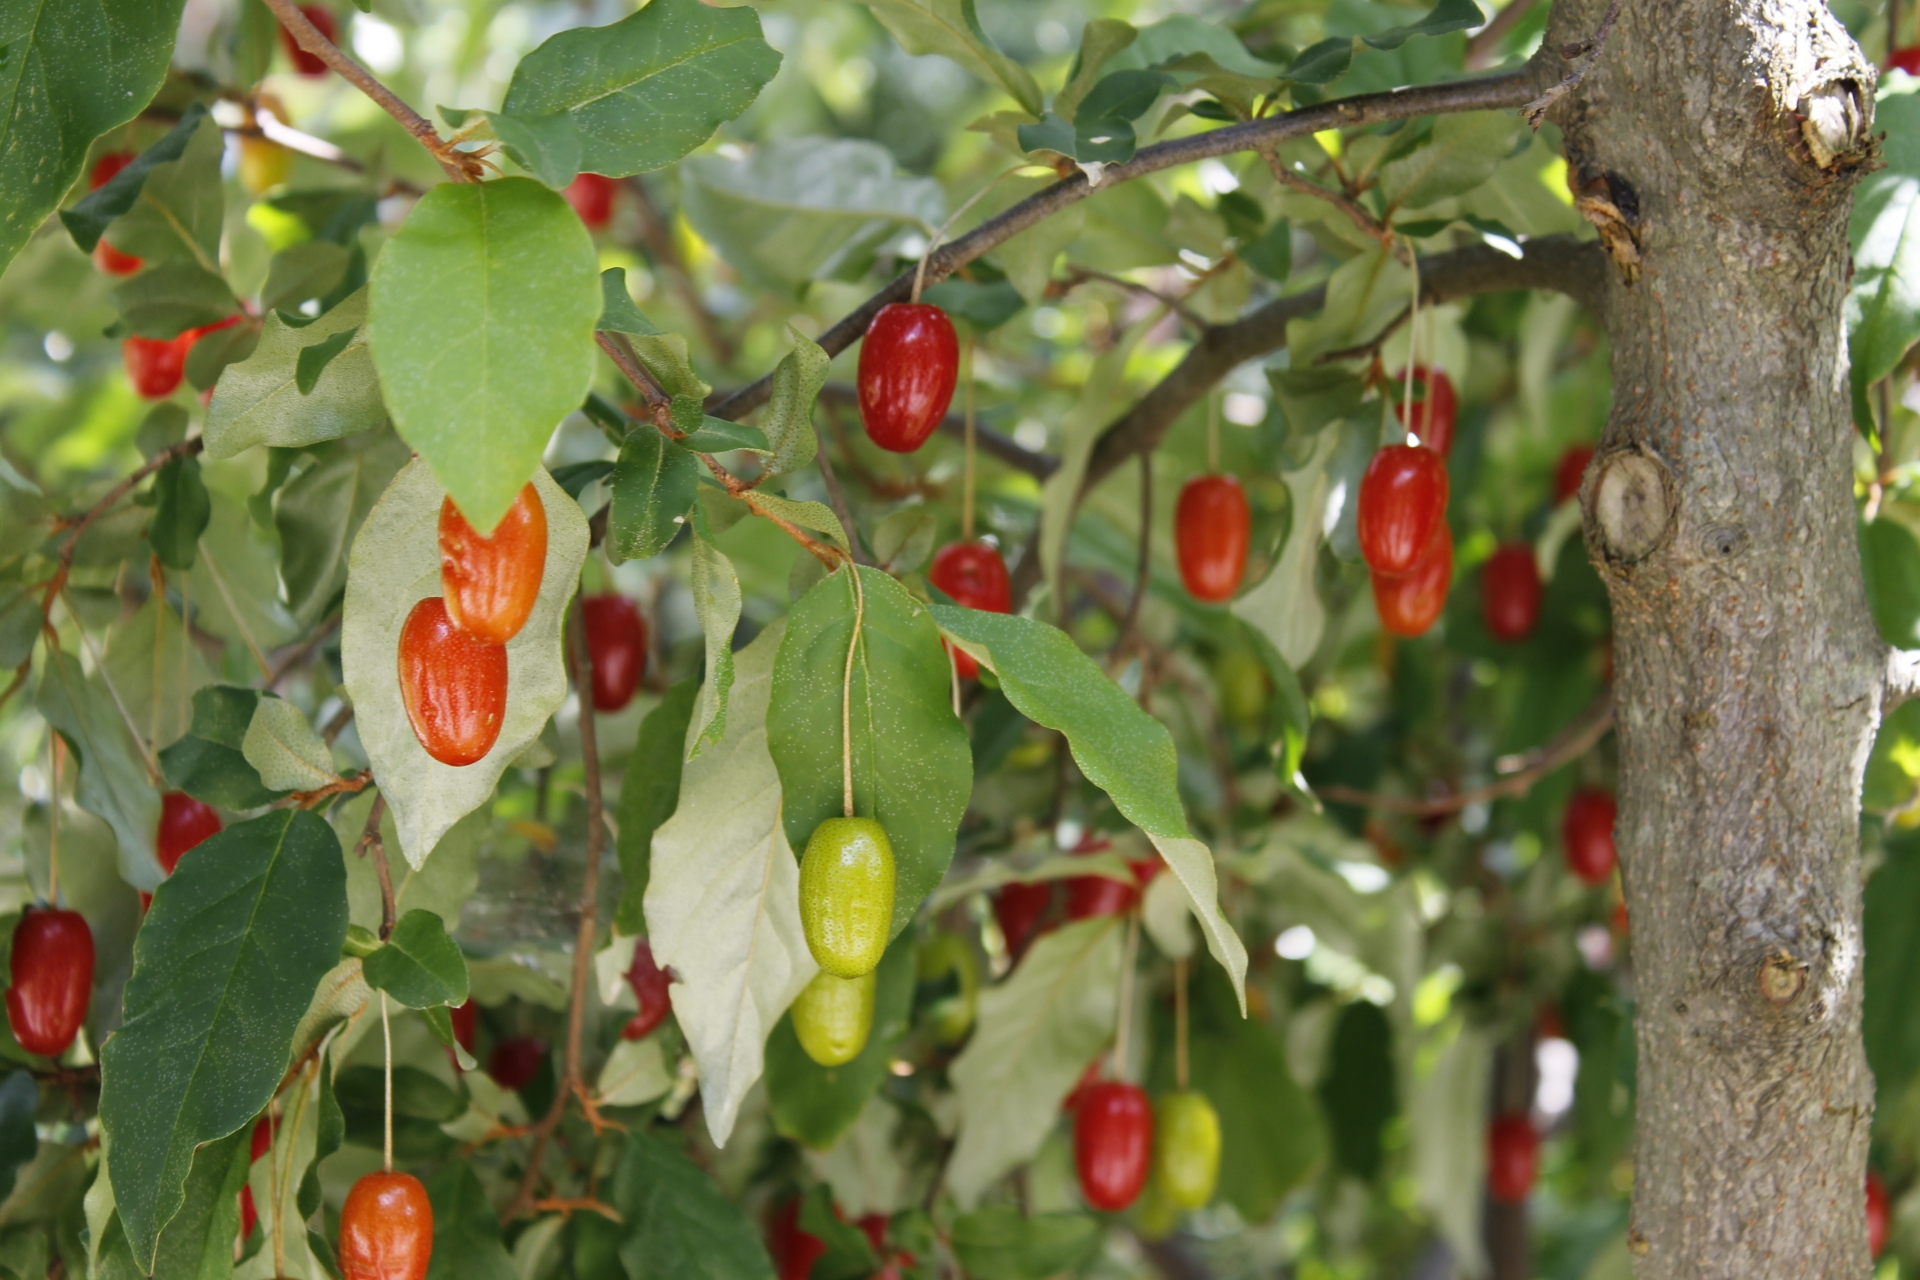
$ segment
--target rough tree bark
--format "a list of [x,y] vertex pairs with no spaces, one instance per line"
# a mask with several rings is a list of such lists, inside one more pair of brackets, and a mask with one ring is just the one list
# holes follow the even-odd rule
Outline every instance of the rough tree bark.
[[[1583,84],[1556,107],[1583,207],[1618,260],[1601,307],[1612,344],[1614,409],[1582,491],[1588,546],[1613,598],[1621,774],[1620,844],[1635,958],[1639,1100],[1631,1245],[1639,1278],[1768,1280],[1868,1274],[1862,1191],[1874,1091],[1861,1047],[1859,785],[1883,698],[1883,650],[1867,614],[1856,543],[1842,311],[1848,273],[1847,221],[1854,177],[1869,156],[1874,71],[1821,0],[1629,0],[1603,57]],[[1574,41],[1595,28],[1604,0],[1560,0],[1548,39]]]

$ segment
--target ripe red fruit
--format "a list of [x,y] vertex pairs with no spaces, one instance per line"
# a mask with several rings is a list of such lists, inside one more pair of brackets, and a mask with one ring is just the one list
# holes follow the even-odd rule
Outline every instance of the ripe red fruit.
[[825,1243],[818,1237],[801,1229],[798,1224],[801,1201],[795,1196],[776,1210],[768,1225],[767,1240],[768,1250],[780,1280],[807,1280],[815,1263],[826,1251]]
[[1051,905],[1053,898],[1054,884],[1050,880],[1036,883],[1009,883],[996,890],[992,897],[993,909],[1010,956],[1017,960],[1024,951]]
[[1889,67],[1901,70],[1911,75],[1920,76],[1920,46],[1909,46],[1894,51],[1889,60]]
[[341,1210],[338,1257],[342,1280],[422,1280],[428,1269],[433,1247],[433,1216],[430,1201],[422,1184],[414,1176],[396,1171],[376,1171],[362,1176],[352,1187]]
[[1449,487],[1445,463],[1437,452],[1421,446],[1391,445],[1376,452],[1360,484],[1357,512],[1357,530],[1361,552],[1375,575],[1397,576],[1413,572],[1444,526]]
[[1543,589],[1533,549],[1523,544],[1508,544],[1497,549],[1483,569],[1482,586],[1484,616],[1489,633],[1501,641],[1516,643],[1530,635],[1539,618]]
[[[302,48],[283,25],[279,30],[280,41],[299,75],[310,78],[322,77],[328,72],[327,64],[319,57]],[[317,5],[300,6],[300,11],[320,32],[329,42],[338,43],[336,23],[330,11]]]
[[534,1079],[547,1056],[548,1047],[545,1041],[536,1037],[511,1037],[498,1043],[490,1056],[487,1067],[488,1075],[505,1090],[518,1091]]
[[[92,257],[97,269],[107,274],[121,276],[136,273],[144,263],[139,257],[124,253],[102,238],[97,243]],[[96,162],[90,176],[89,189],[96,190],[104,185],[135,159],[134,153],[126,151],[105,153]]]
[[162,810],[156,838],[156,857],[163,871],[170,876],[183,854],[222,830],[222,822],[216,810],[182,792],[166,792],[162,798]]
[[1603,884],[1612,874],[1617,860],[1614,832],[1616,807],[1613,797],[1603,791],[1585,790],[1575,794],[1569,803],[1563,820],[1563,839],[1568,867],[1582,880],[1591,885]]
[[482,759],[494,745],[503,722],[509,667],[505,647],[473,638],[454,625],[441,598],[432,596],[417,602],[403,625],[398,650],[399,677],[406,711],[417,740],[433,759],[452,766],[465,766]]
[[947,412],[957,380],[959,351],[956,334],[949,318],[939,307],[924,303],[892,303],[881,309],[867,331],[859,358],[857,382],[862,419],[869,438],[880,447],[900,454],[919,449]]
[[443,500],[438,529],[445,606],[455,625],[477,639],[504,645],[523,627],[536,602],[542,582],[549,532],[543,503],[533,484],[527,483],[491,534],[483,535],[474,530],[449,497]]
[[1062,1101],[1061,1110],[1068,1115],[1076,1114],[1091,1089],[1101,1082],[1103,1057],[1096,1057],[1086,1065],[1074,1087]]
[[1123,1210],[1133,1203],[1142,1189],[1151,1164],[1153,1120],[1151,1106],[1145,1091],[1135,1085],[1110,1081],[1097,1084],[1086,1090],[1076,1115],[1074,1133],[1076,1163],[1083,1196],[1094,1209],[1113,1212]]
[[[932,583],[962,606],[982,611],[1006,614],[1011,612],[1011,594],[1009,573],[997,547],[984,541],[950,543],[936,552],[929,577]],[[978,675],[978,664],[971,656],[949,646],[959,678],[969,679]]]
[[89,1003],[95,962],[94,943],[86,920],[77,912],[53,908],[29,907],[22,915],[13,935],[10,965],[12,985],[6,995],[8,1018],[15,1040],[30,1053],[56,1058],[68,1048],[85,1018]]
[[1175,541],[1181,576],[1188,592],[1198,600],[1217,604],[1231,598],[1241,583],[1250,537],[1250,513],[1246,496],[1237,478],[1229,475],[1206,475],[1189,480],[1181,491],[1175,514]]
[[1449,454],[1455,431],[1458,403],[1455,387],[1447,373],[1421,365],[1414,368],[1417,398],[1412,407],[1412,421],[1409,425],[1404,398],[1396,397],[1393,402],[1395,417],[1425,445],[1443,458]]
[[1488,1141],[1488,1192],[1495,1201],[1512,1204],[1524,1202],[1534,1184],[1538,1162],[1538,1137],[1527,1115],[1507,1114],[1495,1117],[1489,1126]]
[[[268,1116],[263,1115],[256,1123],[250,1138],[250,1163],[257,1161],[270,1150],[273,1139],[275,1126]],[[242,1217],[240,1239],[244,1241],[251,1236],[257,1221],[257,1212],[250,1186],[243,1186],[238,1194]]]
[[1884,1182],[1876,1172],[1869,1170],[1866,1176],[1865,1189],[1866,1215],[1870,1252],[1873,1258],[1879,1258],[1886,1246],[1891,1220],[1890,1198]]
[[1556,468],[1555,479],[1555,505],[1559,504],[1577,495],[1587,468],[1594,456],[1596,450],[1590,445],[1572,446],[1563,454]]
[[632,600],[617,594],[585,596],[581,601],[587,642],[592,664],[593,704],[598,711],[613,712],[622,709],[632,699],[645,671],[649,635],[645,620]]
[[156,339],[132,336],[123,340],[123,363],[130,382],[138,395],[150,399],[163,399],[171,395],[182,382],[187,354],[198,335],[197,331],[190,330],[172,339]]
[[614,198],[618,185],[613,179],[594,173],[582,172],[560,193],[590,231],[599,231],[607,226],[611,218]]
[[660,1025],[671,1011],[670,978],[655,962],[647,938],[637,940],[633,959],[627,974],[627,980],[636,998],[638,1010],[622,1030],[623,1039],[636,1040],[644,1038]]
[[1450,530],[1443,524],[1439,535],[1411,573],[1393,577],[1375,573],[1372,580],[1376,609],[1384,628],[1392,634],[1410,638],[1424,634],[1443,610],[1452,572],[1453,545]]

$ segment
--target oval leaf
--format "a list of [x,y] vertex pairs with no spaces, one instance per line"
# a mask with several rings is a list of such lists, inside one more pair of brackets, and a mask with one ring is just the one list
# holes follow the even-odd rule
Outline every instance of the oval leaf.
[[399,919],[388,942],[363,959],[363,975],[370,988],[383,991],[401,1004],[414,1009],[461,1005],[470,992],[465,958],[449,935],[440,916],[428,910],[411,910]]

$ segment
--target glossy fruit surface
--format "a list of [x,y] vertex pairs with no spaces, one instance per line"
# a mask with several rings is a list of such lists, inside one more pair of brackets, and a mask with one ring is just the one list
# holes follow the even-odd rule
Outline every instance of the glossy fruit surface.
[[1453,546],[1450,531],[1443,525],[1439,536],[1412,572],[1395,578],[1373,573],[1372,584],[1377,612],[1384,628],[1393,634],[1409,638],[1421,635],[1437,620],[1443,610],[1452,574]]
[[1483,610],[1488,631],[1498,640],[1516,644],[1531,634],[1539,618],[1543,589],[1535,555],[1531,547],[1521,544],[1510,544],[1497,548],[1483,569],[1482,582]]
[[1199,1092],[1185,1091],[1162,1096],[1156,1111],[1154,1146],[1155,1177],[1162,1194],[1178,1209],[1189,1210],[1204,1207],[1211,1199],[1218,1177],[1221,1142],[1218,1115],[1209,1100]]
[[1885,1250],[1891,1223],[1891,1207],[1889,1194],[1883,1181],[1876,1171],[1869,1170],[1866,1177],[1865,1190],[1865,1209],[1871,1257],[1878,1259]]
[[59,1057],[73,1041],[87,1013],[93,978],[95,955],[93,939],[85,919],[75,911],[31,906],[23,913],[13,935],[10,965],[12,985],[6,995],[8,1018],[15,1039],[26,1051],[48,1057]]
[[[1125,914],[1139,905],[1141,892],[1162,866],[1159,858],[1129,860],[1130,881],[1103,875],[1072,877],[1067,882],[1066,915],[1073,921]],[[1110,843],[1084,843],[1074,851],[1078,854],[1090,854],[1110,850]]]
[[131,336],[123,340],[122,347],[124,367],[134,391],[143,398],[162,399],[172,394],[183,381],[186,358],[197,333],[191,330],[172,339],[159,339]]
[[243,188],[251,195],[258,197],[285,183],[291,173],[293,154],[288,149],[267,139],[244,136],[240,139],[239,175]]
[[1054,889],[1053,881],[1033,883],[1011,883],[1002,886],[993,893],[992,904],[996,920],[1001,930],[1009,956],[1016,960],[1022,955],[1052,904]]
[[795,999],[791,1012],[794,1031],[807,1055],[822,1066],[833,1067],[852,1061],[866,1045],[873,1020],[876,979],[872,971],[847,980],[824,971],[817,974]]
[[629,1019],[622,1032],[623,1039],[641,1040],[659,1026],[671,1011],[670,977],[656,964],[647,939],[641,937],[636,943],[633,959],[626,976],[638,1004],[638,1012]]
[[1137,1085],[1108,1081],[1087,1088],[1076,1114],[1074,1129],[1075,1158],[1083,1197],[1095,1209],[1112,1212],[1126,1209],[1137,1198],[1149,1173],[1153,1144],[1153,1114],[1147,1095]]
[[156,857],[163,871],[171,875],[183,854],[222,830],[222,822],[216,810],[182,792],[175,791],[163,794],[161,815],[156,837]]
[[432,596],[416,603],[403,626],[398,649],[399,676],[406,710],[417,740],[433,759],[451,766],[466,766],[483,758],[492,747],[500,731],[506,703],[508,665],[505,647],[473,638],[454,625],[441,598]]
[[[313,78],[324,76],[328,69],[326,63],[319,57],[301,47],[290,33],[282,26],[279,30],[280,40],[297,73],[304,77]],[[338,43],[336,23],[330,11],[317,5],[300,6],[300,12],[331,42]]]
[[[1004,561],[996,545],[983,541],[951,543],[941,548],[934,557],[929,575],[929,580],[961,606],[982,611],[1005,614],[1011,611],[1010,578]],[[974,657],[953,649],[953,658],[958,675],[964,680],[978,676],[978,665]]]
[[1444,527],[1449,488],[1445,463],[1435,451],[1419,446],[1393,445],[1378,450],[1361,480],[1357,511],[1357,530],[1361,552],[1375,575],[1398,576],[1412,571]]
[[1563,837],[1568,867],[1580,879],[1591,885],[1603,884],[1611,875],[1617,862],[1615,839],[1616,803],[1611,795],[1599,790],[1583,790],[1575,794],[1569,802],[1563,821]]
[[[102,237],[96,244],[92,255],[96,268],[106,274],[120,276],[133,274],[143,266],[142,258],[122,252]],[[96,162],[90,174],[89,189],[95,190],[104,185],[135,159],[134,153],[127,151],[105,153]]]
[[648,646],[648,628],[635,602],[615,593],[585,596],[581,603],[592,667],[593,700],[597,711],[612,712],[624,708],[637,690],[645,671]]
[[1588,445],[1570,447],[1562,456],[1557,465],[1555,475],[1555,499],[1556,505],[1578,494],[1586,470],[1595,455],[1595,447]]
[[422,1280],[428,1269],[433,1247],[433,1216],[430,1201],[422,1184],[409,1173],[376,1171],[362,1176],[352,1187],[341,1209],[338,1256],[342,1280]]
[[894,452],[911,453],[922,445],[948,411],[957,380],[959,351],[955,329],[942,309],[927,303],[892,303],[877,313],[865,336],[858,364],[858,396],[866,433],[875,444]]
[[483,535],[474,530],[449,497],[443,499],[438,528],[445,607],[454,624],[473,637],[496,644],[505,644],[522,629],[534,606],[541,587],[547,551],[548,529],[544,505],[532,483],[526,484],[492,534]]
[[614,198],[618,185],[613,179],[594,173],[582,172],[560,193],[591,232],[604,229],[611,220]]
[[1186,590],[1197,599],[1215,604],[1232,598],[1243,576],[1250,535],[1250,508],[1238,479],[1228,475],[1205,475],[1190,480],[1183,486],[1176,509],[1174,530],[1178,563]]
[[1449,376],[1444,372],[1423,365],[1415,367],[1415,398],[1409,424],[1404,398],[1396,395],[1392,403],[1395,416],[1419,441],[1444,459],[1450,452],[1455,432],[1458,404],[1457,392]]
[[800,1198],[794,1196],[775,1211],[768,1225],[767,1239],[768,1251],[775,1266],[778,1280],[808,1280],[813,1266],[827,1250],[823,1240],[799,1228],[798,1221],[801,1204]]
[[1061,1109],[1064,1114],[1075,1115],[1091,1089],[1102,1083],[1104,1056],[1098,1056],[1088,1062],[1073,1088],[1062,1101]]
[[547,1057],[548,1047],[545,1041],[536,1037],[523,1036],[504,1039],[497,1044],[488,1060],[487,1073],[501,1087],[510,1091],[518,1091],[534,1080]]
[[883,955],[891,928],[895,891],[895,865],[891,845],[883,828],[872,818],[830,818],[821,822],[808,841],[800,869],[799,899],[804,933],[814,960],[830,974],[851,979],[874,970]]
[[1507,1114],[1495,1117],[1490,1123],[1488,1137],[1488,1187],[1491,1198],[1501,1203],[1520,1203],[1525,1201],[1535,1181],[1538,1162],[1538,1137],[1528,1117],[1520,1114]]

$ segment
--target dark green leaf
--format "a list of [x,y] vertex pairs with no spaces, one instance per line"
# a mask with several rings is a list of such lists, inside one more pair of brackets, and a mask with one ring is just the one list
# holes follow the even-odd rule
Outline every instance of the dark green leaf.
[[258,773],[245,759],[241,748],[260,693],[254,689],[210,685],[193,694],[193,718],[190,733],[158,754],[167,785],[221,809],[244,810],[270,803],[281,795],[262,786]]
[[421,1009],[437,1006],[458,1006],[468,997],[468,976],[465,958],[447,933],[441,917],[428,910],[413,910],[400,917],[387,943],[364,959],[363,974],[370,988],[385,992],[408,1008]]
[[160,801],[139,751],[112,696],[97,675],[89,680],[74,652],[49,652],[44,659],[35,705],[48,724],[60,734],[79,762],[80,774],[75,795],[82,808],[106,821],[114,832],[120,875],[137,888],[151,888],[163,877],[154,854],[154,836],[160,816]]
[[1134,121],[1145,113],[1173,81],[1172,76],[1156,71],[1127,69],[1111,72],[1099,80],[1080,102],[1075,116],[1076,124],[1083,132],[1088,125],[1101,121]]
[[1392,1031],[1380,1007],[1360,999],[1344,1006],[1332,1037],[1327,1074],[1319,1091],[1331,1131],[1333,1154],[1341,1168],[1359,1178],[1370,1181],[1380,1170],[1382,1155],[1382,1130],[1398,1109],[1392,1048]]
[[1258,237],[1266,225],[1266,214],[1260,203],[1243,192],[1236,190],[1219,194],[1214,208],[1225,224],[1229,235],[1247,243]]
[[1018,290],[1006,279],[987,284],[952,278],[923,291],[923,300],[939,306],[953,317],[966,320],[977,331],[984,332],[996,328],[1021,310],[1026,305]]
[[832,1190],[823,1184],[814,1187],[804,1196],[797,1220],[798,1229],[819,1240],[824,1247],[809,1273],[809,1280],[868,1280],[878,1269],[880,1261],[863,1229],[834,1213]]
[[323,1069],[317,1073],[317,1119],[313,1163],[308,1168],[298,1194],[297,1207],[303,1218],[311,1218],[320,1208],[322,1192],[319,1176],[320,1162],[341,1148],[345,1138],[345,1119],[336,1094],[333,1071]]
[[586,462],[567,464],[556,469],[551,473],[556,484],[578,502],[582,493],[593,484],[610,476],[614,468],[614,463],[606,460],[592,460]]
[[159,262],[113,288],[113,303],[121,312],[121,319],[109,332],[111,336],[135,335],[163,339],[174,338],[188,329],[210,325],[235,313],[240,307],[223,277],[192,261]]
[[625,268],[615,267],[602,272],[603,309],[597,324],[598,330],[652,336],[658,335],[662,332],[642,313],[632,299],[627,287]]
[[1250,266],[1268,279],[1284,283],[1290,274],[1292,262],[1292,227],[1286,218],[1278,218],[1264,232],[1241,247],[1239,256]]
[[[950,663],[928,611],[894,580],[876,569],[860,568],[865,614],[851,679],[852,770],[856,813],[879,820],[891,841],[896,869],[893,935],[910,923],[921,901],[939,884],[953,855],[955,834],[972,786],[971,758],[965,734],[952,709]],[[792,609],[776,662],[768,718],[768,745],[783,785],[783,817],[789,842],[799,851],[822,820],[842,815],[842,690],[857,607],[853,580],[837,572],[811,589]]]
[[321,238],[292,246],[274,255],[270,262],[266,282],[262,287],[260,300],[263,310],[296,310],[307,301],[324,297],[336,287],[347,270],[351,254],[346,247]]
[[[416,1067],[396,1066],[391,1074],[394,1117],[444,1123],[461,1116],[466,1105],[460,1092],[428,1071]],[[337,1103],[346,1116],[371,1116],[376,1134],[374,1144],[378,1145],[377,1131],[384,1115],[386,1086],[385,1074],[379,1066],[355,1066],[340,1070],[335,1081]]]
[[766,1047],[766,1082],[769,1111],[777,1130],[786,1137],[822,1152],[831,1148],[858,1118],[861,1111],[885,1078],[897,1042],[908,1028],[914,996],[914,937],[904,933],[889,946],[877,970],[873,1024],[866,1047],[851,1061],[839,1067],[823,1067],[807,1055],[794,1032],[790,1015],[780,1019]]
[[1342,36],[1327,39],[1308,47],[1296,57],[1283,74],[1285,79],[1295,82],[1319,85],[1330,83],[1345,74],[1351,64],[1352,56],[1352,37]]
[[699,693],[700,679],[691,677],[672,686],[640,725],[636,744],[625,768],[619,804],[617,850],[623,878],[622,894],[615,915],[615,926],[622,934],[635,935],[645,932],[643,901],[649,877],[653,833],[673,815],[678,803],[687,729]]
[[16,1069],[0,1086],[0,1200],[9,1195],[14,1187],[18,1171],[35,1157],[38,1146],[34,1120],[39,1101],[39,1086],[30,1071]]
[[1908,700],[1883,716],[1866,769],[1861,805],[1869,810],[1883,811],[1905,804],[1913,797],[1920,782],[1920,701]]
[[1375,49],[1388,50],[1397,48],[1411,38],[1418,36],[1437,36],[1482,25],[1487,20],[1474,0],[1440,0],[1434,9],[1417,23],[1394,27],[1374,35],[1362,36],[1364,42]]
[[631,1132],[614,1187],[615,1205],[624,1219],[627,1233],[619,1251],[631,1280],[774,1280],[774,1269],[754,1224],[739,1206],[730,1201],[699,1166],[646,1130]]
[[225,193],[220,170],[224,149],[223,131],[210,119],[202,118],[177,159],[153,166],[132,205],[113,225],[109,240],[115,247],[153,263],[180,261],[194,262],[209,273],[220,273],[220,247],[225,211]]
[[644,559],[659,554],[678,533],[696,496],[700,465],[693,453],[664,437],[648,423],[635,425],[623,444],[613,470],[606,550],[614,561]]
[[11,584],[0,588],[0,670],[12,670],[29,659],[41,634],[43,620],[41,592],[25,584]]
[[1906,649],[1920,648],[1920,542],[1902,525],[1888,517],[1860,525],[1859,545],[1867,599],[1874,622],[1882,638],[1895,647]]
[[830,361],[826,353],[810,339],[790,327],[795,346],[776,366],[767,408],[762,417],[762,425],[771,453],[767,466],[776,474],[793,472],[812,461],[818,449],[813,420],[814,403],[826,378]]
[[1920,96],[1899,93],[1885,95],[1876,106],[1875,128],[1887,129],[1882,170],[1863,179],[1854,203],[1850,231],[1854,267],[1847,304],[1850,368],[1856,423],[1871,436],[1872,416],[1865,390],[1890,374],[1920,335],[1920,147],[1915,140],[1920,133]]
[[1315,434],[1330,423],[1353,417],[1360,411],[1366,384],[1358,374],[1333,366],[1317,366],[1301,369],[1269,369],[1268,377],[1276,403],[1286,422],[1290,439]]
[[1911,926],[1920,915],[1920,833],[1902,832],[1886,841],[1886,858],[1867,883],[1864,894],[1864,988],[1862,1028],[1868,1062],[1879,1084],[1882,1097],[1899,1096],[1920,1072],[1920,931]]
[[149,540],[153,553],[165,567],[185,572],[194,566],[197,542],[211,519],[211,502],[201,477],[199,459],[191,454],[172,459],[156,473],[153,485],[154,513],[149,530]]
[[244,361],[252,355],[260,340],[261,328],[249,318],[206,334],[192,344],[186,363],[186,376],[189,384],[197,390],[203,391],[215,385],[227,366]]
[[1034,124],[1021,124],[1015,132],[1020,147],[1027,152],[1050,151],[1072,157],[1075,151],[1075,135],[1073,126],[1050,111]]
[[490,111],[484,113],[507,154],[514,162],[548,187],[558,190],[567,187],[580,172],[582,143],[573,116],[565,112],[533,117]]
[[451,1162],[426,1183],[426,1187],[433,1210],[433,1249],[426,1280],[516,1280],[518,1274],[503,1244],[498,1217],[470,1164],[460,1161]]
[[272,521],[281,542],[280,577],[288,604],[302,620],[316,620],[344,585],[351,544],[368,512],[409,457],[405,446],[391,432],[366,433],[313,448],[314,462],[281,489]]
[[952,1225],[951,1244],[966,1274],[976,1280],[1043,1280],[1078,1268],[1092,1258],[1099,1246],[1101,1227],[1095,1217],[1079,1214],[1040,1214],[1028,1219],[1011,1206],[994,1206],[959,1216]]
[[232,1244],[240,1225],[239,1190],[246,1185],[249,1163],[250,1127],[246,1127],[194,1151],[182,1206],[162,1231],[152,1275],[189,1278],[219,1275],[218,1265],[232,1266]]
[[772,452],[766,433],[757,427],[712,417],[702,416],[696,429],[677,442],[682,448],[698,453],[716,453],[742,449],[762,453]]
[[134,967],[124,995],[124,1023],[102,1049],[101,1123],[113,1140],[112,1185],[134,1255],[151,1266],[161,1229],[180,1209],[195,1147],[238,1131],[265,1108],[288,1065],[292,1037],[320,979],[336,963],[347,926],[345,875],[339,843],[325,821],[307,811],[285,810],[232,827],[202,843],[159,887],[135,942]]
[[356,328],[341,330],[311,345],[300,348],[295,371],[295,383],[298,393],[303,396],[310,396],[327,365],[351,343],[358,333]]
[[[179,160],[208,113],[204,103],[192,103],[172,130],[134,159],[106,183],[60,214],[61,220],[82,252],[91,254],[109,224],[133,208],[151,171],[157,166]],[[163,71],[172,49],[173,35],[169,32],[159,66]],[[92,139],[81,139],[81,156]],[[10,254],[0,255],[0,264],[10,258]],[[56,202],[65,188],[53,195]],[[10,36],[0,44],[12,44]]]

